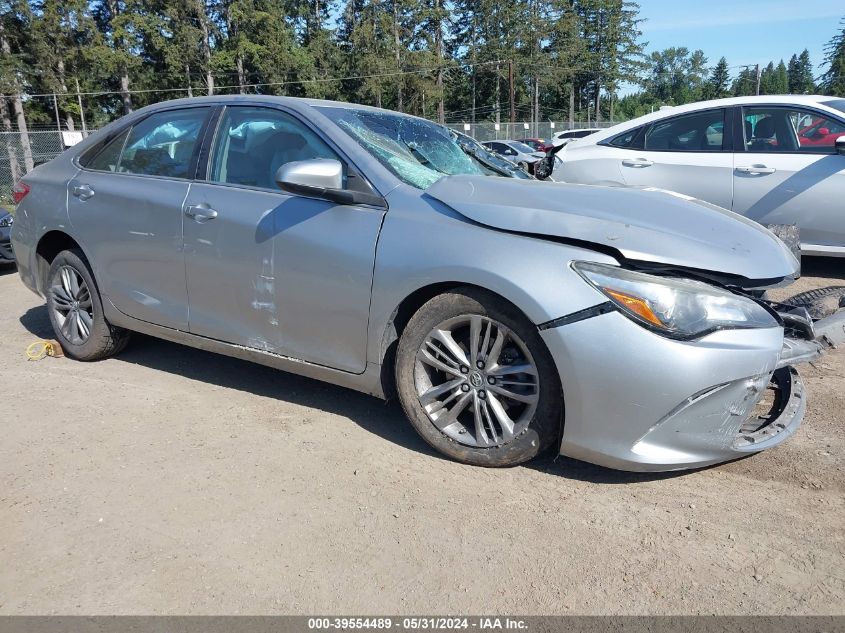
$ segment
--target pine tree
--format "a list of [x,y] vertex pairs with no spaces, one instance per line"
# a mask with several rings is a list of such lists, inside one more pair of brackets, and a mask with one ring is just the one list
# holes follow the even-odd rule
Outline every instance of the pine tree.
[[842,27],[839,33],[834,36],[828,43],[825,50],[826,53],[825,60],[828,69],[821,79],[821,85],[826,95],[845,96],[845,18],[839,23]]
[[710,99],[714,99],[726,97],[730,95],[729,86],[730,79],[728,63],[723,55],[712,70],[710,77],[704,89],[705,96]]
[[788,89],[790,94],[811,94],[814,90],[812,66],[808,50],[806,49],[799,55],[793,55],[790,60],[788,67]]
[[775,70],[771,86],[772,92],[771,94],[783,95],[788,93],[788,77],[787,68],[783,60],[781,59]]

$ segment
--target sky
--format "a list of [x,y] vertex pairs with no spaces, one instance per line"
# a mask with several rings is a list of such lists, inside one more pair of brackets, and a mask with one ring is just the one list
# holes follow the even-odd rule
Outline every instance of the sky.
[[[840,27],[840,19],[845,16],[845,0],[639,0],[640,17],[647,19],[641,26],[644,40],[648,42],[647,53],[671,47],[685,46],[691,50],[702,49],[712,66],[724,55],[730,66],[783,61],[787,63],[792,54],[808,49],[814,66],[814,77],[823,73],[824,47]],[[731,72],[734,76],[738,69],[732,67]]]

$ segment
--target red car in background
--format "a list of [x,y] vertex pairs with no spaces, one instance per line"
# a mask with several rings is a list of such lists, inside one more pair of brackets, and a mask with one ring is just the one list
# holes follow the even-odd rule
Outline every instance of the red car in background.
[[514,139],[529,146],[536,151],[541,152],[545,152],[552,147],[552,143],[547,144],[545,140],[541,138],[524,138],[520,139]]
[[826,118],[818,118],[813,120],[811,124],[801,128],[798,132],[800,147],[823,146],[834,147],[836,139],[845,134],[845,126],[839,124]]

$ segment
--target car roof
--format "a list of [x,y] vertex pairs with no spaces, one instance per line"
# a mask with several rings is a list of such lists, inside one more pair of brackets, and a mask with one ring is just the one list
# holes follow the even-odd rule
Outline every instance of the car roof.
[[676,106],[668,106],[654,112],[602,130],[591,135],[589,142],[594,144],[623,132],[651,122],[690,112],[720,107],[727,107],[739,105],[784,105],[807,106],[822,104],[827,101],[835,100],[835,97],[820,95],[766,95],[762,96],[754,96],[732,97],[697,102]]
[[356,109],[410,117],[419,119],[419,117],[382,108],[347,102],[298,97],[246,94],[240,95],[220,95],[189,97],[158,102],[137,111],[149,111],[176,106],[206,104],[210,105],[215,104],[259,103],[278,104],[299,107],[303,106],[322,107],[352,108]]

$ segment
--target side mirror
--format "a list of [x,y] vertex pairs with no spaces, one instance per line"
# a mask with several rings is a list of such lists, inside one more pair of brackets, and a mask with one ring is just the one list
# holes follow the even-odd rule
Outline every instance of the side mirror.
[[289,162],[279,167],[274,178],[277,185],[282,191],[305,196],[325,199],[342,204],[354,204],[354,196],[352,192],[343,189],[343,166],[339,161],[331,159],[311,159],[307,160]]
[[835,150],[837,154],[841,155],[845,155],[845,136],[841,136],[836,139],[835,144]]
[[827,136],[831,133],[830,132],[829,128],[823,127],[818,129],[816,133],[818,137],[819,136]]

